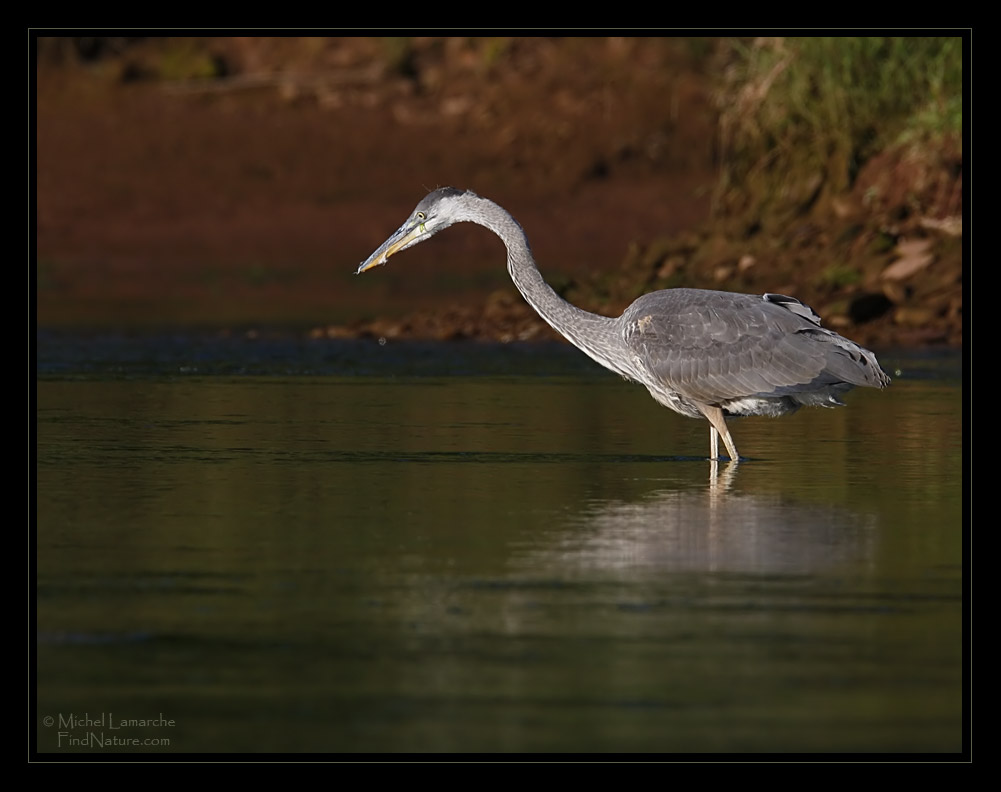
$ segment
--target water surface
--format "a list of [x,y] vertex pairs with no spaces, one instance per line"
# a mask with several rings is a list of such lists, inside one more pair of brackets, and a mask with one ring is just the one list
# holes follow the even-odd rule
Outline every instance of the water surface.
[[112,738],[136,742],[114,750],[163,752],[745,752],[957,752],[963,747],[962,393],[957,355],[880,355],[895,382],[887,391],[852,391],[848,408],[733,421],[731,429],[746,462],[710,473],[707,424],[677,416],[568,347],[410,344],[182,335],[90,337],[42,333],[37,354],[37,748],[43,752],[107,753]]

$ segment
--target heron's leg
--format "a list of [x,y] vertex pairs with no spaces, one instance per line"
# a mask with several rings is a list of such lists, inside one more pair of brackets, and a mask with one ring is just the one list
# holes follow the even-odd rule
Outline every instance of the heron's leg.
[[739,454],[728,430],[724,423],[724,429],[722,435],[723,440],[729,454],[730,458],[733,463],[739,462],[740,458]]
[[695,403],[698,408],[711,424],[711,451],[714,459],[718,459],[718,447],[717,434],[721,436],[729,454],[731,461],[736,462],[740,460],[734,443],[727,428],[722,409],[718,406]]
[[719,434],[714,426],[710,423],[710,460],[718,460],[718,446]]

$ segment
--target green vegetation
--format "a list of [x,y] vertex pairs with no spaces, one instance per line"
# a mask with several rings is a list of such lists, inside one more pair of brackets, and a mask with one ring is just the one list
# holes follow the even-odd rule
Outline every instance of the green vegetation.
[[484,41],[482,49],[482,56],[484,68],[488,71],[495,67],[503,58],[510,46],[510,37],[487,37]]
[[380,39],[384,58],[391,73],[403,76],[413,76],[416,69],[414,61],[415,57],[415,52],[412,37],[384,37]]
[[724,40],[724,80],[717,97],[721,115],[722,173],[716,203],[725,214],[734,196],[728,194],[732,185],[752,204],[780,200],[803,207],[810,205],[822,194],[835,195],[850,187],[866,161],[881,151],[900,146],[929,148],[947,138],[961,147],[962,118],[963,40],[959,37],[794,37]]
[[818,285],[822,288],[835,290],[860,283],[862,279],[861,274],[857,268],[844,264],[829,264],[820,274]]
[[170,39],[160,54],[157,71],[159,78],[168,81],[177,81],[195,79],[206,79],[220,76],[218,63],[206,49],[203,43],[197,39],[183,38]]

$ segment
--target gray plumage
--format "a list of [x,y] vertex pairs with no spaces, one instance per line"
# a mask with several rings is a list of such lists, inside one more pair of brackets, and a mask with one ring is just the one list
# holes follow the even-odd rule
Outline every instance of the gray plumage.
[[804,405],[841,406],[840,395],[856,386],[885,387],[890,382],[872,352],[821,326],[819,317],[810,307],[791,297],[774,294],[760,296],[684,288],[655,291],[638,298],[616,319],[587,312],[561,299],[544,280],[536,267],[524,230],[504,208],[472,192],[446,187],[433,191],[420,202],[405,223],[358,268],[358,274],[386,262],[391,255],[419,243],[456,222],[473,222],[494,231],[506,245],[508,270],[518,290],[547,323],[597,362],[626,378],[644,384],[657,402],[689,417],[705,417],[710,423],[711,459],[717,459],[720,435],[733,461],[740,459],[725,422],[726,415],[785,415]]

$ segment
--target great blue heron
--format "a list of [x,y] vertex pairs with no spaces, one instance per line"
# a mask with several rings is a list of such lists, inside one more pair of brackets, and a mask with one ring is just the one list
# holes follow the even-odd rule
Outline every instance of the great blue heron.
[[767,293],[762,296],[683,288],[656,291],[639,297],[616,319],[587,312],[565,301],[546,283],[536,267],[525,233],[516,220],[499,205],[474,193],[447,187],[434,190],[421,200],[406,221],[358,267],[356,274],[385,263],[392,255],[427,240],[437,232],[461,221],[485,226],[499,236],[506,246],[508,271],[520,293],[549,325],[597,362],[625,378],[644,384],[657,402],[683,415],[709,420],[711,459],[718,460],[718,440],[721,435],[732,462],[740,459],[725,422],[725,416],[790,414],[804,405],[843,406],[838,396],[856,386],[885,387],[890,381],[872,352],[820,325],[820,318],[811,308],[793,297]]

